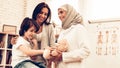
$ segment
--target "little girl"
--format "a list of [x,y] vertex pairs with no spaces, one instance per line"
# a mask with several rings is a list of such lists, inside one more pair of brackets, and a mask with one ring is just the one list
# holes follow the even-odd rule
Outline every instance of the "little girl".
[[34,33],[38,31],[39,27],[35,21],[27,17],[23,20],[23,21],[20,27],[19,35],[20,35],[17,40],[15,45],[13,45],[12,52],[12,63],[11,63],[13,68],[45,68],[45,65],[41,63],[39,64],[35,62],[32,61],[30,57],[37,55],[42,55],[44,51],[42,50],[35,50],[36,47],[37,49],[37,42],[34,38],[33,40],[33,35],[36,34]]

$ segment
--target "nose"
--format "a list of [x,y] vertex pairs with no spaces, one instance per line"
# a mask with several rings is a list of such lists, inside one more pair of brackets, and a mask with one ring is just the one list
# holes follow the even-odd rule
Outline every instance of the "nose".
[[41,14],[42,17],[44,17],[44,14]]

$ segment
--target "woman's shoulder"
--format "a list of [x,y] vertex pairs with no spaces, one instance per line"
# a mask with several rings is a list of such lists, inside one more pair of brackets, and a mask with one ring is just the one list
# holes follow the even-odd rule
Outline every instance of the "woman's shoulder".
[[71,26],[74,27],[76,29],[81,29],[79,28],[84,29],[85,29],[85,26],[81,24],[79,24]]
[[53,28],[53,24],[50,23],[49,25],[44,25],[45,28],[50,28],[48,29]]
[[86,32],[87,30],[84,25],[78,24],[76,25],[74,25],[74,30],[77,31],[81,31],[79,32],[84,31]]

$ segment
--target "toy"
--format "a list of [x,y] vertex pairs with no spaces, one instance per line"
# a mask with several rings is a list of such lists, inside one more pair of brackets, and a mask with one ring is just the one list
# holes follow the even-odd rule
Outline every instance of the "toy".
[[60,54],[60,53],[65,52],[68,50],[68,45],[67,40],[63,40],[59,41],[58,43],[56,43],[54,47],[49,48],[45,49],[44,54],[43,52],[43,56],[46,60],[47,58],[48,63],[47,61],[47,67],[50,68],[52,67],[50,67],[52,62],[56,63],[55,64],[55,66],[56,68],[56,64],[59,62],[55,60],[57,59],[52,59],[56,57]]

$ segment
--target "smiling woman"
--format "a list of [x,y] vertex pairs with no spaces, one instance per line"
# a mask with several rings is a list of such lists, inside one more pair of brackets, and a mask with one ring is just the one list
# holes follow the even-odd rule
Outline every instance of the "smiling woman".
[[62,5],[62,6],[58,8],[58,15],[62,23],[62,29],[63,29],[59,35],[58,42],[59,43],[60,41],[65,39],[68,45],[67,44],[68,48],[66,46],[67,51],[64,52],[64,51],[60,53],[55,57],[56,59],[56,61],[58,61],[57,65],[54,67],[59,68],[82,68],[82,63],[83,65],[84,59],[86,59],[90,54],[90,50],[89,46],[90,44],[88,38],[89,38],[88,35],[86,28],[82,25],[82,19],[83,19],[81,15],[70,5],[68,4],[66,4]]
[[[58,22],[61,22],[58,17],[58,12],[57,14],[58,7],[64,4],[69,4],[73,6],[78,12],[81,6],[80,7],[78,3],[80,3],[82,3],[78,1],[80,0],[52,0],[47,3],[49,4],[51,9],[52,9],[52,20],[50,21],[54,21],[56,24],[60,25],[62,24]],[[80,4],[80,5],[81,5],[82,4]]]
[[[41,50],[45,50],[43,49],[53,46],[55,43],[55,37],[53,24],[50,23],[51,19],[51,9],[50,9],[48,4],[44,2],[42,2],[38,4],[35,8],[33,12],[32,17],[37,23],[40,27],[39,31],[37,33],[36,31],[35,38],[37,39],[38,43],[37,49]],[[39,55],[39,57],[38,55],[36,59],[33,59],[33,60],[38,62],[42,62],[46,64],[46,62],[42,55]]]
[[60,20],[63,21],[64,20],[67,13],[66,11],[68,10],[64,8],[61,9],[60,7],[58,10],[58,15]]

